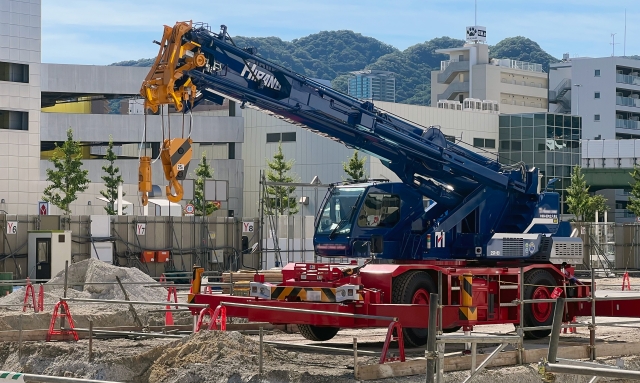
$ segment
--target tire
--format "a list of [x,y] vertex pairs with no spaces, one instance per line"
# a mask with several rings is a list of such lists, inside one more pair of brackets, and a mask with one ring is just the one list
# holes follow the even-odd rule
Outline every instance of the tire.
[[299,324],[298,329],[301,335],[307,339],[313,341],[326,341],[331,339],[338,333],[339,329],[338,327],[326,327],[310,325],[303,324]]
[[[394,278],[392,289],[392,303],[397,304],[428,304],[429,294],[438,292],[436,286],[431,278],[427,273],[419,271],[411,271]],[[405,346],[416,347],[421,347],[427,343],[428,328],[407,328],[403,327],[403,338]]]
[[[535,299],[549,299],[552,291],[557,285],[556,281],[552,274],[545,270],[534,270],[529,272],[525,275],[524,300]],[[555,309],[555,303],[544,303],[534,304],[530,303],[524,305],[524,327],[550,326],[553,321],[553,313]],[[548,336],[552,330],[533,330],[531,331],[524,331],[524,335],[525,339],[540,339]]]

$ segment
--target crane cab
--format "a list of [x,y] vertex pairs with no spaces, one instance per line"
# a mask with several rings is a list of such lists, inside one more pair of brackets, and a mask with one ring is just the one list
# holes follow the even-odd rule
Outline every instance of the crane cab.
[[314,245],[317,255],[325,257],[370,257],[369,245],[372,236],[382,236],[384,241],[384,253],[376,255],[381,258],[416,258],[422,256],[422,249],[418,249],[413,256],[405,254],[400,244],[416,225],[422,228],[421,218],[424,213],[423,199],[421,194],[401,183],[366,183],[336,186],[330,190],[316,220],[314,240]]

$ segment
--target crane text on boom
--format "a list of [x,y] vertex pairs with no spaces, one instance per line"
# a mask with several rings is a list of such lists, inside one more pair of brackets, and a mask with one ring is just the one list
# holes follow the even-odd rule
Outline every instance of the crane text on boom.
[[262,80],[265,86],[274,90],[279,91],[281,88],[281,86],[277,79],[271,74],[258,70],[257,71],[258,66],[254,63],[250,71],[248,65],[245,65],[240,75],[244,78],[246,73],[248,79],[254,81],[258,81]]

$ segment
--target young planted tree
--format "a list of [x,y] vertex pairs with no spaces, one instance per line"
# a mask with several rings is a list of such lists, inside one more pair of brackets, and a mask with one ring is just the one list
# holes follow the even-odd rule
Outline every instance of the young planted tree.
[[[299,209],[295,194],[295,186],[269,186],[266,188],[268,196],[265,206],[266,213],[270,215],[282,215],[287,214],[292,215],[297,213]],[[289,173],[293,166],[295,160],[286,161],[282,151],[282,147],[280,143],[277,153],[275,153],[272,161],[267,161],[268,168],[266,174],[267,180],[271,182],[286,183],[290,183],[294,182],[294,178]]]
[[70,204],[77,199],[77,194],[85,191],[88,187],[89,182],[87,170],[81,170],[81,148],[78,141],[73,140],[73,132],[70,128],[67,132],[67,140],[60,146],[56,145],[56,149],[50,160],[53,164],[54,169],[46,169],[47,181],[51,183],[43,190],[43,201],[49,202],[60,209],[67,215],[71,213]]
[[630,174],[633,179],[633,183],[631,183],[631,195],[627,207],[632,213],[636,215],[636,217],[640,217],[640,168],[634,165],[634,170]]
[[[107,201],[107,206],[104,208],[108,215],[117,215],[117,210],[115,204],[117,200],[117,190],[119,184],[123,183],[123,179],[119,168],[115,166],[115,161],[117,157],[113,150],[113,140],[110,135],[110,138],[105,158],[108,162],[102,168],[105,173],[106,174],[101,177],[104,182],[106,189],[99,192]],[[122,195],[123,197],[127,194],[123,192]]]
[[591,197],[588,190],[589,188],[586,184],[586,182],[579,166],[575,166],[572,172],[570,186],[566,188],[567,195],[566,200],[568,207],[568,211],[576,216],[576,220],[580,222],[586,218],[585,215],[589,209]]
[[609,209],[606,198],[601,195],[589,195],[589,186],[587,186],[586,182],[579,166],[575,166],[572,172],[571,179],[571,184],[567,189],[567,198],[566,200],[569,212],[575,215],[578,222],[593,221],[595,220],[595,211],[602,212]]
[[350,156],[347,163],[343,163],[343,169],[347,175],[347,181],[352,182],[360,182],[366,180],[365,171],[364,164],[365,166],[366,157],[359,158],[357,149],[351,158]]
[[204,197],[204,188],[205,180],[213,178],[213,170],[207,160],[205,151],[203,152],[201,160],[195,171],[194,192],[194,200],[189,202],[194,205],[194,214],[197,216],[208,216],[218,209],[216,205],[211,201],[206,201]]

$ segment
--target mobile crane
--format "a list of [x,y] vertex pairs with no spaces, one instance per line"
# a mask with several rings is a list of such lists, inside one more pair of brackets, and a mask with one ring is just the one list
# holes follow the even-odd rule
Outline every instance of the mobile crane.
[[[257,56],[256,49],[235,46],[224,25],[217,34],[206,25],[180,21],[173,27],[165,26],[158,56],[140,90],[148,110],[157,111],[160,105],[168,105],[185,114],[204,100],[222,104],[225,98],[263,111],[345,145],[377,157],[400,178],[401,182],[371,182],[331,186],[315,221],[314,250],[321,257],[368,258],[362,267],[321,264],[288,264],[282,269],[283,283],[276,285],[267,284],[257,273],[249,297],[200,294],[200,268],[195,268],[191,302],[210,304],[213,308],[223,301],[253,304],[253,308],[228,307],[227,315],[280,324],[297,324],[303,336],[313,340],[329,340],[343,327],[387,327],[383,320],[331,316],[325,312],[336,312],[398,317],[402,324],[405,344],[419,346],[426,343],[429,294],[439,292],[442,305],[442,328],[447,332],[482,324],[519,323],[521,314],[526,328],[551,325],[553,303],[526,304],[522,313],[516,301],[523,281],[525,299],[548,298],[559,285],[568,296],[581,297],[590,295],[590,286],[570,279],[574,265],[583,263],[582,242],[559,219],[559,194],[540,187],[539,171],[522,163],[506,165],[447,140],[438,127],[425,128],[378,109],[373,103],[351,97]],[[184,157],[162,156],[167,179],[175,186],[178,164],[184,169]],[[266,306],[317,310],[326,314],[290,313],[267,310]],[[171,154],[191,143],[183,140],[165,143]],[[150,179],[150,171],[141,160],[141,192]],[[527,330],[524,335],[534,338],[548,336],[549,330]],[[569,306],[565,318],[571,318],[589,307]],[[425,208],[425,199],[435,202]]]

